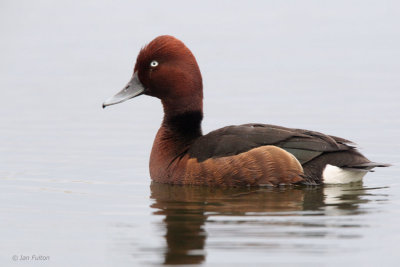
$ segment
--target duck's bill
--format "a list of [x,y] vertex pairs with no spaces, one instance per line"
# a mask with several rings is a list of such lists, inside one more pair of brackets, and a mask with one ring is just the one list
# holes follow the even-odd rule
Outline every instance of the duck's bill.
[[130,81],[128,83],[124,88],[124,89],[112,97],[106,100],[103,104],[103,108],[107,107],[108,106],[116,104],[121,103],[127,100],[135,97],[140,95],[144,93],[145,89],[140,81],[138,77],[137,72],[135,72],[132,77]]

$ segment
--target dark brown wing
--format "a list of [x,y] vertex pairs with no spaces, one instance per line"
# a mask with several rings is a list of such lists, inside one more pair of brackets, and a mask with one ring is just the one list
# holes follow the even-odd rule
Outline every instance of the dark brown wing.
[[351,142],[344,139],[326,135],[318,132],[310,131],[299,129],[292,129],[278,126],[263,124],[244,124],[246,125],[229,126],[219,129],[201,137],[193,144],[189,150],[190,157],[197,158],[199,162],[212,158],[234,155],[248,151],[253,148],[268,145],[273,145],[281,147],[294,155],[302,165],[306,163],[325,152],[344,151],[352,149]]
[[364,170],[369,170],[375,167],[384,167],[390,165],[371,162],[359,152],[351,141],[339,137],[322,134],[318,132],[300,129],[294,129],[271,125],[263,124],[246,124],[237,126],[228,126],[212,132],[199,138],[191,147],[188,152],[191,158],[195,158],[200,162],[204,161],[208,159],[240,154],[260,146],[271,145],[277,146],[294,155],[303,166],[306,184],[318,184],[322,182],[322,173],[327,164],[345,168]]

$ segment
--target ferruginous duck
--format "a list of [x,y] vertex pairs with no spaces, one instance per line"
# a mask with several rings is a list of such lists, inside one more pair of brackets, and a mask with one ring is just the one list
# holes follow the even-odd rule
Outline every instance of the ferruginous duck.
[[164,116],[161,126],[155,138],[150,158],[150,175],[154,181],[162,183],[219,186],[273,186],[295,184],[345,183],[360,181],[367,172],[373,168],[387,165],[372,162],[357,151],[353,143],[345,139],[308,130],[294,129],[265,124],[247,124],[235,126],[228,126],[203,135],[201,127],[203,116],[203,94],[202,77],[195,57],[183,42],[171,36],[164,35],[156,38],[143,48],[138,55],[131,80],[120,92],[103,103],[103,107],[123,102],[140,95],[146,95],[159,98],[163,106]]

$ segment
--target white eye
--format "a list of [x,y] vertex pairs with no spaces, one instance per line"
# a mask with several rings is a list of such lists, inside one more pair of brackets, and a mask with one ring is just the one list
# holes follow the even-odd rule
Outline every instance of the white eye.
[[159,63],[157,61],[153,60],[150,64],[151,67],[157,67]]

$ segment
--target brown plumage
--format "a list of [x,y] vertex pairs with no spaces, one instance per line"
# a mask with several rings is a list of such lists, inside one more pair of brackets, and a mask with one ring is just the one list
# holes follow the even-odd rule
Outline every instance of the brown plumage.
[[[273,146],[261,146],[233,156],[229,156],[214,158],[210,158],[202,162],[198,162],[197,158],[189,158],[186,165],[183,184],[210,185],[245,186],[254,186],[261,185],[272,186],[280,184],[291,184],[299,182],[303,180],[301,176],[303,169],[301,165],[296,158],[279,147]],[[264,165],[259,163],[264,161]]]
[[312,131],[264,124],[249,124],[237,126],[229,126],[212,132],[206,135],[202,135],[201,124],[203,116],[203,97],[202,78],[196,59],[188,48],[179,40],[171,36],[159,36],[142,49],[137,58],[132,79],[122,91],[104,103],[103,107],[119,103],[142,94],[160,98],[164,111],[164,119],[155,139],[150,158],[150,175],[153,180],[162,183],[219,186],[258,186],[263,185],[272,186],[297,183],[318,184],[323,183],[323,173],[327,165],[364,172],[374,167],[387,165],[371,162],[357,151],[352,143],[345,139]]

